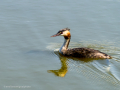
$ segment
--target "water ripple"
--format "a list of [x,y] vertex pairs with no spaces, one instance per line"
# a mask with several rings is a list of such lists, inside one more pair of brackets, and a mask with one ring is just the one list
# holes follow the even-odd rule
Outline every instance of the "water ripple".
[[[59,43],[54,43],[48,44],[50,45],[46,47],[48,50],[56,52],[53,54],[56,54],[59,58],[59,59],[63,61],[64,60],[66,61],[67,59],[68,64],[67,62],[67,67],[68,67],[70,68],[66,68],[71,72],[76,72],[74,71],[78,72],[78,73],[83,75],[87,78],[92,80],[92,82],[96,81],[96,80],[100,81],[104,81],[104,80],[111,83],[115,85],[119,85],[120,83],[120,72],[119,74],[120,66],[119,68],[120,64],[120,49],[119,47],[115,47],[114,44],[115,43],[105,43],[97,42],[93,43],[85,42],[75,43],[77,42],[71,42],[70,46],[69,46],[70,48],[81,47],[86,47],[96,49],[104,52],[107,53],[113,57],[113,59],[107,60],[108,59],[104,60],[79,60],[75,58],[67,57],[62,56],[57,53],[59,53],[58,50],[60,50],[55,48],[61,48],[59,47],[63,44]],[[68,72],[64,73],[66,74]],[[64,65],[63,63],[62,65]],[[68,70],[64,70],[66,71]],[[64,74],[63,76],[65,76]]]

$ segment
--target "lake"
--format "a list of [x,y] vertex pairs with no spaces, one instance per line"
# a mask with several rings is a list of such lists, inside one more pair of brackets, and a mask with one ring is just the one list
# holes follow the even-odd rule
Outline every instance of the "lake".
[[[120,29],[120,0],[59,0],[61,1],[53,0],[1,0],[0,3],[0,54],[1,59],[0,60],[0,71],[1,69],[0,78],[0,88],[3,90],[19,90],[17,89],[26,90],[26,89],[33,90],[120,90]],[[104,52],[113,57],[112,59],[96,60],[85,59],[81,59],[70,57],[66,57],[58,53],[59,49],[63,43],[64,39],[63,37],[53,37],[55,38],[49,37],[55,34],[61,29],[66,28],[66,27],[70,28],[71,36],[71,40],[69,48],[82,47],[86,47],[95,49]]]

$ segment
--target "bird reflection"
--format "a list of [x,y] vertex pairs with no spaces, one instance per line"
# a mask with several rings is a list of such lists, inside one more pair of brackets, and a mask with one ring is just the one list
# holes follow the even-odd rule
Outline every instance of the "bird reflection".
[[89,62],[94,60],[96,59],[92,59],[78,58],[71,57],[63,56],[63,55],[58,52],[60,51],[55,51],[54,53],[58,56],[61,62],[61,68],[57,70],[49,70],[46,72],[51,73],[52,73],[57,76],[62,77],[64,77],[68,71],[68,60],[71,59],[76,61]]
[[67,61],[68,59],[64,56],[59,53],[60,52],[55,51],[55,53],[59,58],[61,61],[61,68],[57,70],[48,70],[48,73],[54,73],[56,76],[63,77],[65,76],[68,70],[68,65]]

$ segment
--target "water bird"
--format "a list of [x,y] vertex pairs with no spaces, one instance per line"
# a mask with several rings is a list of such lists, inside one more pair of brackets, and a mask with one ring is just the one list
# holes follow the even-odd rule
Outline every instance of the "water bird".
[[59,50],[60,53],[66,56],[69,56],[81,58],[88,58],[103,59],[109,59],[113,58],[105,53],[101,52],[101,51],[88,48],[84,47],[80,48],[76,48],[68,49],[68,46],[70,42],[71,37],[70,30],[69,28],[65,28],[60,30],[57,32],[58,33],[50,37],[63,36],[64,36],[64,40],[65,39],[63,44]]

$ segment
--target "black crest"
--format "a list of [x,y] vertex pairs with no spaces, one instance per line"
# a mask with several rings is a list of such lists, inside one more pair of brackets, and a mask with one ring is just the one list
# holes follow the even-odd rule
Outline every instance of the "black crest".
[[61,34],[65,31],[67,30],[70,31],[70,29],[69,28],[65,28],[60,30],[59,29],[58,33]]
[[70,31],[70,29],[68,27],[61,30],[66,30]]

